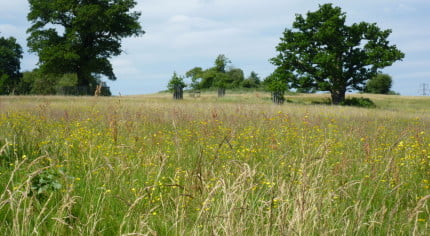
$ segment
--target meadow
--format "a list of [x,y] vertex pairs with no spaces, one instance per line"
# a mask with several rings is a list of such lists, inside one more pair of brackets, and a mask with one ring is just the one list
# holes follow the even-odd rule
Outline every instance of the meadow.
[[185,97],[183,101],[175,101],[168,94],[114,97],[62,97],[56,96],[0,97],[0,232],[5,235],[430,235],[430,97],[415,97],[368,95],[353,95],[369,97],[378,106],[373,109],[312,104],[316,101],[327,99],[326,95],[287,96],[290,102],[283,105],[272,104],[268,94],[257,92],[231,95],[218,99],[214,93],[203,94],[198,98]]

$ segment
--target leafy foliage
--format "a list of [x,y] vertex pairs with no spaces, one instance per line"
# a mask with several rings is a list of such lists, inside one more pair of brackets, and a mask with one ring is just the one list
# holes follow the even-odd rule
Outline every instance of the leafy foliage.
[[285,100],[284,95],[287,90],[288,90],[288,86],[285,80],[278,73],[274,72],[265,79],[264,82],[265,89],[271,92],[272,94],[272,101],[277,104],[283,104]]
[[170,92],[172,92],[174,91],[176,87],[185,88],[186,86],[185,82],[183,81],[183,77],[178,76],[176,72],[175,71],[170,81],[169,82],[167,87]]
[[271,92],[284,92],[288,90],[288,85],[287,83],[282,76],[278,73],[274,72],[265,79],[263,83],[266,90],[270,91]]
[[247,88],[257,88],[259,87],[261,83],[260,78],[256,72],[253,71],[249,74],[251,75],[242,82],[242,87]]
[[21,46],[17,43],[15,38],[11,37],[7,38],[3,37],[0,37],[0,94],[7,94],[14,93],[16,88],[20,81],[21,76],[20,69],[20,61],[23,52]]
[[352,106],[367,108],[375,108],[376,106],[373,101],[368,98],[358,98],[354,97],[352,98],[348,98],[344,100],[341,104],[341,105]]
[[112,66],[109,60],[112,56],[117,56],[121,54],[121,39],[125,37],[142,35],[144,33],[138,21],[140,12],[129,12],[137,3],[132,0],[102,0],[86,1],[64,0],[51,1],[37,0],[29,0],[30,8],[28,19],[32,24],[28,31],[30,35],[28,39],[28,45],[31,51],[38,54],[40,67],[44,73],[57,74],[73,73],[77,74],[79,86],[95,85],[97,75],[103,75],[112,80],[116,79]]
[[[35,69],[32,71],[27,71],[23,72],[23,76],[18,86],[18,90],[20,94],[30,94],[49,95],[56,94],[59,89],[63,87],[73,87],[77,85],[77,78],[76,74],[65,74],[61,75],[49,74],[44,73],[39,69]],[[95,81],[100,82],[99,79]]]
[[376,75],[379,69],[392,65],[395,61],[403,59],[404,55],[395,45],[390,45],[388,40],[391,30],[381,30],[377,25],[364,22],[356,23],[349,26],[345,24],[346,16],[339,7],[334,7],[330,4],[323,4],[316,12],[308,12],[306,16],[298,15],[291,29],[286,29],[277,48],[278,55],[270,60],[277,67],[277,71],[291,88],[310,90],[311,88],[320,91],[330,91],[332,98],[332,103],[338,104],[345,100],[345,94],[347,90],[362,90],[366,80]]
[[37,175],[33,178],[31,180],[30,194],[36,196],[40,199],[46,198],[47,195],[52,192],[56,191],[61,190],[62,186],[60,182],[60,177],[64,174],[62,170],[60,169],[49,169],[44,171]]
[[[186,72],[186,77],[191,78],[191,88],[195,89],[226,88],[241,88],[244,84],[244,74],[243,70],[239,68],[235,68],[229,65],[231,62],[226,56],[221,54],[217,56],[213,67],[204,70],[200,67],[196,67]],[[253,86],[257,84],[256,82]]]
[[365,88],[364,91],[368,93],[383,94],[389,94],[392,84],[392,77],[387,74],[377,74],[376,76],[369,80],[368,80]]

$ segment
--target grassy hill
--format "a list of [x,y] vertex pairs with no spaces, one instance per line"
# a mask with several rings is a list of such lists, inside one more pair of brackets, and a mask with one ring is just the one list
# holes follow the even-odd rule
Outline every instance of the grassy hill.
[[328,99],[328,95],[320,94],[287,96],[288,102],[281,106],[270,103],[270,94],[259,92],[228,94],[223,99],[209,92],[193,98],[186,94],[183,101],[173,101],[171,94],[162,93],[149,95],[114,97],[0,97],[0,222],[0,231],[7,235],[262,235],[391,235],[426,235],[430,229],[430,98],[358,94],[348,96],[370,98],[377,106],[371,109],[320,104]]

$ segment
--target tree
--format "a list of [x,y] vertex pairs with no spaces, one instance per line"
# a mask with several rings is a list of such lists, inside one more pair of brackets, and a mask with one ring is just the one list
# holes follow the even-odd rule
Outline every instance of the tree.
[[181,89],[186,87],[186,85],[184,81],[184,78],[180,76],[179,77],[175,71],[172,77],[167,86],[167,87],[170,92],[173,92],[177,87],[181,88]]
[[231,62],[225,55],[221,54],[222,55],[218,55],[215,61],[215,67],[214,67],[217,72],[226,73],[226,71],[228,64],[232,63]]
[[245,88],[258,88],[260,85],[260,79],[257,73],[253,71],[250,74],[250,76],[242,82],[242,86]]
[[276,71],[264,79],[263,83],[266,89],[272,93],[272,98],[273,102],[280,104],[284,103],[284,95],[285,93],[288,89],[288,85],[286,81],[281,74]]
[[116,79],[112,66],[109,59],[122,53],[121,44],[121,39],[125,37],[142,35],[144,32],[138,22],[141,12],[131,12],[137,3],[133,0],[94,0],[90,1],[62,0],[49,1],[43,0],[29,0],[30,8],[28,19],[33,25],[27,30],[30,35],[27,40],[30,51],[38,54],[40,69],[45,73],[61,74],[72,73],[76,74],[78,79],[78,86],[94,86],[98,76],[103,75],[112,80]]
[[191,87],[194,89],[198,89],[221,88],[223,89],[228,88],[239,88],[244,80],[244,75],[243,70],[239,68],[235,68],[229,65],[231,62],[226,56],[221,54],[217,56],[213,67],[204,70],[200,67],[196,67],[186,72],[186,77],[191,79]]
[[316,11],[307,13],[306,18],[298,14],[291,29],[285,29],[280,43],[276,48],[279,53],[277,57],[271,59],[272,64],[277,65],[277,70],[288,83],[291,88],[313,88],[320,91],[330,91],[333,104],[338,104],[345,100],[345,92],[351,90],[362,90],[366,81],[376,75],[379,69],[392,65],[395,61],[400,60],[404,57],[403,53],[397,49],[395,45],[390,45],[387,39],[392,30],[381,30],[375,23],[371,24],[366,22],[356,23],[349,26],[345,24],[346,16],[339,7],[334,7],[330,4],[324,4]]
[[378,73],[376,76],[369,80],[368,80],[365,88],[364,91],[368,93],[383,94],[389,94],[392,84],[392,77],[387,74],[382,74]]
[[18,85],[22,76],[20,72],[20,61],[22,57],[23,52],[21,46],[17,43],[15,38],[11,37],[7,38],[3,37],[0,37],[0,94],[8,94],[13,93]]
[[244,80],[244,73],[242,69],[232,67],[234,68],[230,68],[226,73],[226,75],[228,76],[227,83],[230,85],[226,87],[233,88],[239,88],[242,84]]
[[196,67],[186,72],[185,76],[188,78],[191,78],[191,84],[190,86],[191,88],[196,90],[201,89],[200,83],[202,79],[202,75],[203,71],[201,67]]

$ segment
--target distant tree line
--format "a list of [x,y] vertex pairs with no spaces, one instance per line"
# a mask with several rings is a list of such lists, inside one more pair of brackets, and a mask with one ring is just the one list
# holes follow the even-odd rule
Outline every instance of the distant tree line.
[[[22,73],[22,77],[15,81],[18,81],[17,85],[13,94],[20,95],[88,95],[93,95],[96,87],[88,86],[78,86],[77,79],[77,75],[72,73],[62,74],[50,74],[44,73],[39,69],[35,69],[32,71],[25,71]],[[103,90],[101,95],[106,96],[110,96],[111,94],[109,87],[103,86]],[[96,79],[96,83],[104,85],[106,84],[99,79]]]
[[[256,72],[252,71],[247,78],[244,77],[244,73],[242,69],[231,66],[231,61],[224,55],[222,54],[217,56],[213,67],[205,69],[200,67],[196,67],[186,72],[185,76],[180,76],[175,71],[167,86],[169,92],[174,92],[175,89],[180,88],[182,89],[188,87],[192,90],[211,90],[219,88],[237,89],[258,88],[274,93],[282,100],[283,95],[287,92],[291,92],[289,84],[285,79],[282,74],[277,71],[274,72],[268,76],[262,81]],[[390,75],[381,73],[377,73],[376,75],[369,79],[362,89],[362,91],[366,93],[383,94],[398,94],[391,90],[392,84],[392,79]],[[299,82],[300,85],[295,88],[294,92],[299,93],[314,93],[318,90],[303,78]],[[190,79],[191,83],[187,85],[185,81],[186,78]]]
[[218,88],[224,88],[228,89],[239,88],[257,88],[261,86],[261,82],[258,74],[253,71],[250,74],[246,79],[244,73],[242,69],[231,66],[231,62],[225,55],[221,54],[222,55],[218,55],[214,63],[214,66],[206,69],[202,69],[201,67],[196,67],[186,72],[185,77],[191,79],[190,88],[194,90],[200,90]]

